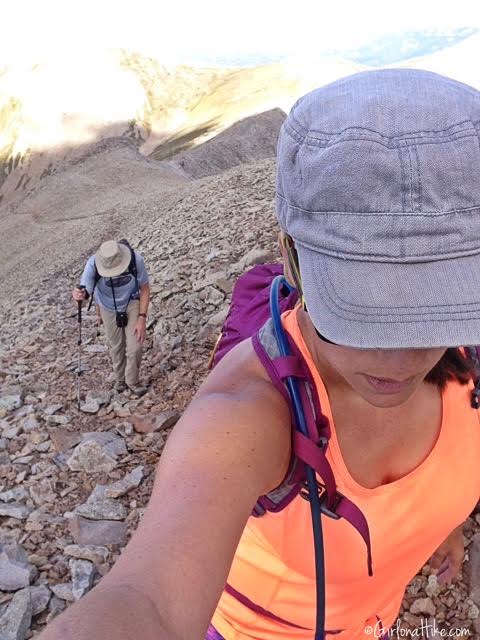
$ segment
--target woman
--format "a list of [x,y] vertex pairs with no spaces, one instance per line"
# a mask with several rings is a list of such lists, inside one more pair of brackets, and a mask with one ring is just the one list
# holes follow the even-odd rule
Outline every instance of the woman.
[[[326,585],[326,636],[350,640],[371,637],[373,624],[388,629],[395,622],[406,585],[431,556],[443,580],[454,578],[463,556],[461,526],[477,503],[480,490],[478,411],[472,408],[468,363],[455,347],[480,343],[480,294],[476,276],[480,271],[479,92],[427,71],[385,70],[358,74],[308,94],[295,105],[282,128],[278,150],[277,209],[287,275],[303,292],[301,304],[282,316],[282,323],[307,364],[332,434],[326,454],[340,492],[354,502],[368,521],[374,575],[367,573],[364,541],[345,519],[323,518]],[[282,484],[292,459],[290,406],[273,384],[249,339],[232,349],[209,375],[171,435],[161,459],[152,496],[141,525],[114,568],[93,591],[53,623],[41,639],[82,638],[202,639],[209,625],[208,638],[232,640],[292,638],[312,639],[315,625],[315,576],[309,506],[299,495],[282,511],[259,518],[249,517],[256,500]]]

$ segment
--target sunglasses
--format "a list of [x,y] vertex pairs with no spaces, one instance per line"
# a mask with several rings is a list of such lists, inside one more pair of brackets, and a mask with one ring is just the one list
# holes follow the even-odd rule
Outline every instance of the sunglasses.
[[[335,343],[331,341],[324,336],[318,331],[314,325],[313,324],[316,333],[319,338],[324,342],[326,342],[326,343],[338,346],[337,343]],[[305,302],[303,304],[304,311],[307,312],[308,312]]]
[[325,337],[314,327],[317,335],[322,341],[327,343],[330,344],[338,346],[338,344],[333,342],[329,340]]

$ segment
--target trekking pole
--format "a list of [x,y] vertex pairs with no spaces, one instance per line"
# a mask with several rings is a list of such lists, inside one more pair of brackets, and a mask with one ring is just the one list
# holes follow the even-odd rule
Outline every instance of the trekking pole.
[[[80,386],[81,364],[81,355],[82,333],[82,300],[78,300],[77,303],[78,310],[77,315],[78,326],[79,330],[77,343],[78,347],[77,372],[77,399],[78,409],[80,409]],[[83,290],[86,288],[82,285],[77,285],[77,289]]]

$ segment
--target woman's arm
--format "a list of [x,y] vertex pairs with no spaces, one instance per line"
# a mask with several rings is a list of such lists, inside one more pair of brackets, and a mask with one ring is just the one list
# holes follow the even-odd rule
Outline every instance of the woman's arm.
[[252,380],[248,369],[230,368],[228,363],[214,370],[171,434],[159,463],[151,499],[137,531],[112,570],[90,594],[68,610],[41,636],[41,640],[104,640],[114,637],[118,640],[137,640],[140,634],[143,640],[200,640],[204,635],[225,583],[234,554],[247,519],[258,496],[272,489],[282,481],[290,459],[290,417],[287,405],[269,383],[259,378]]
[[79,601],[50,623],[44,632],[40,635],[39,640],[85,640],[89,638],[93,640],[183,640],[171,629],[162,620],[152,600],[143,593],[136,590],[135,586],[115,585],[107,577]]

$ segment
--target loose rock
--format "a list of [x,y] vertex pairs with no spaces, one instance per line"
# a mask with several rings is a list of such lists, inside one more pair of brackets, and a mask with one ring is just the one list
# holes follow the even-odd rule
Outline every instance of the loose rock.
[[15,594],[6,611],[0,619],[0,640],[25,640],[30,627],[32,616],[32,606],[30,593],[28,589],[23,589]]
[[112,499],[96,499],[94,498],[79,506],[75,509],[75,513],[86,518],[94,520],[122,520],[126,517],[127,512],[123,504]]
[[98,412],[100,408],[100,404],[96,401],[92,399],[88,399],[80,405],[80,410],[85,413],[94,414]]
[[71,559],[69,562],[70,569],[72,577],[72,593],[76,601],[79,599],[88,591],[89,591],[93,583],[94,571],[95,573],[94,565],[90,562],[86,560],[76,559]]
[[133,416],[131,418],[134,428],[137,433],[150,433],[163,430],[167,430],[175,425],[179,418],[178,412],[174,411],[165,411],[154,416],[150,415],[142,416]]
[[35,431],[40,428],[40,424],[35,415],[31,414],[22,420],[21,424],[22,432],[29,433]]
[[54,449],[59,452],[67,451],[77,445],[81,440],[81,436],[79,433],[68,431],[64,429],[58,428],[51,428],[49,431],[50,437],[53,443]]
[[48,416],[55,414],[55,413],[63,408],[63,404],[57,403],[56,404],[52,404],[48,405],[43,409],[43,413]]
[[89,441],[83,441],[77,446],[68,460],[67,464],[72,471],[85,471],[89,473],[108,473],[114,469],[117,464],[116,459],[106,453],[104,449],[97,442]]
[[82,442],[94,442],[100,445],[107,454],[112,457],[122,456],[127,454],[126,446],[123,438],[110,432],[89,432],[82,435]]
[[51,590],[57,598],[70,602],[74,602],[76,599],[73,593],[72,585],[69,581],[68,583],[61,583],[50,586]]
[[100,564],[105,562],[109,555],[109,551],[105,546],[86,545],[82,545],[72,544],[74,545],[69,545],[64,548],[64,553],[75,558],[88,560],[94,564]]
[[36,568],[28,562],[28,558],[23,548],[16,544],[2,544],[0,547],[0,590],[7,591],[14,591],[28,586],[36,574]]
[[71,420],[69,416],[63,415],[51,415],[46,418],[47,422],[51,424],[61,425],[64,426],[69,424]]
[[248,268],[256,264],[261,264],[270,261],[272,256],[271,250],[267,249],[257,248],[253,248],[237,263],[231,267],[231,272],[236,273],[240,273],[244,271]]
[[24,520],[28,517],[32,510],[30,507],[16,503],[9,503],[5,504],[0,504],[0,516],[11,517],[20,520]]
[[432,597],[437,596],[440,592],[440,588],[438,584],[437,576],[433,574],[432,574],[430,575],[429,575],[427,580],[427,584],[425,588],[425,592],[427,593],[427,596]]
[[143,466],[136,466],[131,472],[127,474],[120,480],[109,485],[104,486],[104,496],[107,498],[117,498],[123,496],[133,489],[139,486],[143,478]]
[[427,598],[422,598],[416,599],[413,603],[410,608],[410,613],[415,614],[424,614],[434,616],[436,613],[436,608],[432,601],[430,597],[425,597]]
[[23,403],[22,393],[11,393],[0,396],[0,417],[1,417],[12,411],[21,407]]
[[32,615],[35,616],[47,609],[52,594],[50,590],[47,586],[43,585],[29,587],[31,599],[32,609]]
[[5,502],[19,501],[23,501],[27,499],[29,495],[28,491],[23,487],[14,487],[13,489],[7,490],[0,492],[0,501]]
[[[54,595],[51,599],[49,603],[49,608],[50,614],[52,618],[57,616],[64,610],[66,606],[64,598],[59,598],[58,596]],[[53,592],[53,586],[52,589]]]
[[469,593],[470,597],[476,605],[480,605],[480,532],[473,535],[471,543],[469,547],[469,560],[467,566],[467,573],[469,585]]
[[37,506],[47,503],[48,504],[53,504],[58,498],[57,494],[55,490],[55,485],[54,481],[50,478],[45,478],[41,480],[41,481],[30,486],[29,490],[32,498]]
[[74,540],[77,544],[86,545],[90,544],[92,545],[125,544],[127,539],[128,529],[126,524],[122,522],[105,520],[97,521],[87,519],[79,516],[75,516],[69,520],[69,528]]

